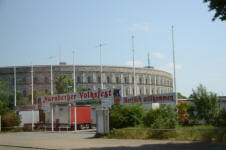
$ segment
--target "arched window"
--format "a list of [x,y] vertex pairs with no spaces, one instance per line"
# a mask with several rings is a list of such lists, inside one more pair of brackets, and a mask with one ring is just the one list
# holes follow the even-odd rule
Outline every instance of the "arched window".
[[127,88],[126,91],[126,95],[124,96],[128,96],[129,94],[129,88]]
[[81,79],[78,75],[77,79],[77,83],[81,83]]
[[146,95],[150,94],[149,93],[149,91],[147,87],[146,89]]
[[139,78],[139,83],[142,84],[142,77]]
[[110,78],[111,77],[107,76],[107,83],[110,83]]
[[116,83],[119,84],[120,82],[120,78],[118,77],[116,77]]
[[87,78],[87,82],[89,83],[93,82],[91,80],[91,77],[89,75]]
[[102,77],[98,76],[98,83],[101,83],[101,78]]
[[127,78],[128,77],[124,77],[124,83],[128,84],[126,83],[128,83]]

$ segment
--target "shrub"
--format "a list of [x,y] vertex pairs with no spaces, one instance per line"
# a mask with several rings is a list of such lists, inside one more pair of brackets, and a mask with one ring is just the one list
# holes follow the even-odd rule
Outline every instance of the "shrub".
[[200,120],[204,120],[207,124],[211,124],[213,125],[217,122],[215,122],[218,115],[219,109],[219,100],[218,96],[214,93],[212,92],[208,92],[206,88],[202,85],[199,85],[197,88],[197,90],[192,90],[193,92],[190,97],[193,101],[195,106],[194,112],[195,110],[197,112],[196,117],[196,118]]
[[16,112],[10,111],[8,112],[6,112],[2,117],[2,127],[11,127],[18,126],[19,125],[21,121],[20,120],[20,116],[15,113]]
[[179,119],[180,123],[184,124],[188,124],[189,120],[189,115],[188,110],[190,109],[191,105],[187,102],[182,102],[176,105],[176,106],[178,110]]
[[136,104],[132,105],[122,105],[124,106],[118,105],[114,105],[110,110],[110,128],[120,128],[131,127],[139,125],[142,123],[142,118],[144,113],[144,109],[142,108],[140,104]]
[[224,109],[220,110],[220,111],[217,118],[216,125],[220,127],[226,127],[226,110]]
[[144,117],[143,120],[145,126],[150,127],[154,129],[169,129],[176,128],[176,127],[178,124],[178,118],[176,112],[169,106],[166,107],[162,106],[160,108],[155,110],[151,109],[149,111]]

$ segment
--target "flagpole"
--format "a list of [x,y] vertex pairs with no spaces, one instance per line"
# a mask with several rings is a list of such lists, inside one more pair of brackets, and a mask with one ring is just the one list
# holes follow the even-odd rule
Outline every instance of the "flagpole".
[[[76,87],[75,78],[75,51],[73,51],[73,72],[74,86],[74,93],[76,92],[76,88],[75,85]],[[77,119],[76,114],[77,116],[76,111],[76,103],[75,101],[74,108],[74,131],[77,131]]]
[[176,101],[176,105],[177,103],[177,96],[176,83],[176,76],[175,63],[175,52],[174,39],[174,27],[172,24],[172,43],[173,57],[173,64],[174,68],[173,66],[174,70],[174,91],[176,95],[175,99]]
[[136,96],[136,80],[135,67],[135,55],[134,42],[134,36],[132,36],[132,45],[133,59],[133,70],[134,82],[133,80],[134,84],[134,96]]
[[14,106],[16,106],[16,98],[17,100],[16,91],[16,66],[14,64]]
[[[31,62],[31,90],[32,94],[31,92],[32,99],[31,97],[32,105],[33,106],[34,101],[33,103],[34,99],[33,94],[33,65]],[[32,132],[34,128],[34,112],[32,108]]]

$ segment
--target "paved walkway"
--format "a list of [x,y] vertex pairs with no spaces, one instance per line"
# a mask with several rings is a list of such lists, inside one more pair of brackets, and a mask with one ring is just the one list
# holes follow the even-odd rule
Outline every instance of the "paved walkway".
[[76,133],[72,132],[53,132],[55,133],[47,132],[28,132],[8,133],[0,134],[0,150],[17,150],[40,149],[65,149],[74,150],[78,149],[91,150],[111,150],[109,149],[118,150],[126,150],[130,149],[135,150],[139,149],[142,150],[166,150],[164,149],[173,150],[196,150],[194,149],[201,150],[201,149],[208,150],[226,150],[226,143],[202,143],[198,142],[176,141],[171,141],[149,140],[126,140],[110,139],[92,138],[96,133],[92,130],[87,130],[85,131],[80,131]]

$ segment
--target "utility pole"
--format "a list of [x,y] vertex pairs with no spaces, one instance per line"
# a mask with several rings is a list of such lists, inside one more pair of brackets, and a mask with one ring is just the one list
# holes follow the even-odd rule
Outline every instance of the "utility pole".
[[[31,92],[32,99],[31,97],[32,107],[34,102],[33,92],[34,94],[33,89],[33,65],[31,62],[31,90],[32,94]],[[32,108],[32,130],[33,132],[34,124],[34,112]]]
[[172,24],[172,43],[173,57],[173,64],[174,68],[173,66],[174,70],[174,91],[176,95],[175,99],[176,97],[176,105],[177,103],[177,96],[176,83],[176,76],[175,63],[175,56],[174,43],[174,27]]
[[[76,86],[75,82],[76,84],[75,79],[75,51],[73,51],[73,73],[74,85],[74,93],[76,93],[76,88],[75,85]],[[77,131],[77,121],[76,118],[77,120],[76,114],[77,116],[76,111],[76,103],[75,101],[74,108],[74,131]]]
[[16,108],[16,102],[17,98],[16,93],[16,66],[14,64],[14,105]]
[[[52,59],[56,57],[51,56],[51,57],[48,58],[51,60],[51,68],[50,72],[51,76],[51,95],[53,95],[53,83],[52,70]],[[54,106],[52,102],[51,111],[51,129],[53,133],[54,129],[54,121],[53,118],[54,120],[53,116],[54,118],[53,113],[53,108]]]
[[135,67],[135,55],[134,57],[135,53],[134,55],[135,51],[134,46],[134,38],[136,37],[132,36],[132,45],[133,59],[133,69],[134,83],[134,96],[136,96],[136,80]]

